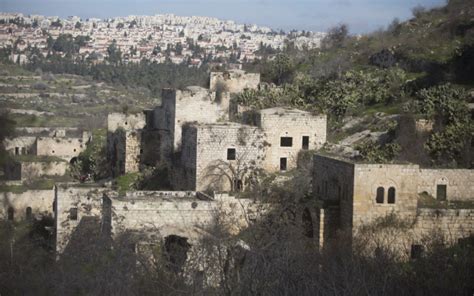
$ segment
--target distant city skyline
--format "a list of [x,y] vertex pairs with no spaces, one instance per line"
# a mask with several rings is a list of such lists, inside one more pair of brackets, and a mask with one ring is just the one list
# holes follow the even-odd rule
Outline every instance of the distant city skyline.
[[201,0],[138,0],[134,1],[124,0],[12,0],[0,0],[0,12],[17,12],[25,14],[39,14],[47,16],[58,16],[63,18],[74,15],[83,18],[106,18],[133,15],[175,14],[181,16],[207,16],[221,19],[270,27],[274,29],[324,31],[333,26],[342,23],[348,23],[351,33],[366,33],[388,25],[396,17],[401,20],[405,20],[411,17],[411,9],[417,5],[421,5],[428,8],[445,4],[447,0],[300,0]]

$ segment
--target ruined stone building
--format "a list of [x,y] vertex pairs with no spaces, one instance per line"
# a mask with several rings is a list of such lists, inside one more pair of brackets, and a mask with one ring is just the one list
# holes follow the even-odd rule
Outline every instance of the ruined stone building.
[[260,84],[260,73],[248,73],[244,71],[240,70],[230,70],[232,71],[218,72],[211,72],[210,77],[210,90],[220,92],[240,93],[246,89],[257,89]]
[[32,179],[45,176],[61,176],[65,174],[69,164],[75,161],[78,155],[85,150],[91,138],[91,133],[75,128],[42,128],[31,127],[27,128],[17,128],[15,131],[15,137],[6,139],[4,143],[6,149],[12,157],[11,161],[7,163],[4,169],[7,180],[17,180]]
[[58,184],[55,189],[54,208],[56,228],[56,251],[60,254],[70,251],[77,250],[84,246],[83,240],[85,236],[98,239],[102,236],[107,236],[113,239],[117,239],[126,234],[130,244],[158,244],[171,236],[183,238],[188,243],[193,243],[205,234],[208,226],[217,221],[234,233],[246,228],[249,220],[254,220],[257,211],[253,202],[248,199],[238,199],[224,194],[211,197],[196,191],[144,191],[128,192],[122,195],[110,188],[96,187],[76,187],[72,184]]
[[[443,236],[446,242],[455,242],[459,239],[473,235],[474,229],[474,209],[470,207],[462,207],[474,201],[474,171],[465,169],[425,169],[413,164],[373,164],[357,163],[321,155],[315,155],[313,166],[313,190],[315,199],[321,202],[323,206],[317,209],[315,228],[316,238],[322,247],[340,231],[350,232],[354,235],[364,226],[393,214],[410,224],[410,231],[406,232],[406,238],[399,237],[399,243],[405,241],[408,246],[418,246],[423,237],[430,235],[434,232]],[[440,203],[445,207],[434,207]]]

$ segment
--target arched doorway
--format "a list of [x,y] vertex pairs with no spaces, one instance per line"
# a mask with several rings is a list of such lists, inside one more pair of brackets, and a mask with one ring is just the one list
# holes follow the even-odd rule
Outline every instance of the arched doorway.
[[165,238],[165,255],[168,262],[168,266],[172,272],[178,273],[181,272],[186,262],[187,258],[187,254],[191,246],[188,242],[188,238],[175,235],[170,235]]

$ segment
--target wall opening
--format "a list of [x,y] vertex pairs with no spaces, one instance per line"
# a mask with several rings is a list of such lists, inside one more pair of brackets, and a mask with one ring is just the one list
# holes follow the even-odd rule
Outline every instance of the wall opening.
[[71,166],[72,165],[75,164],[78,160],[78,158],[77,157],[73,157],[70,161]]
[[286,171],[287,169],[287,158],[280,158],[280,170],[282,171]]
[[309,136],[303,136],[302,139],[302,149],[304,150],[308,150],[309,148]]
[[78,220],[78,208],[70,208],[69,213],[69,219],[72,220]]
[[421,258],[424,251],[424,247],[422,245],[414,244],[415,245],[411,245],[411,259],[417,259]]
[[390,204],[394,204],[396,199],[396,189],[394,187],[390,187],[388,191],[388,203]]
[[165,255],[168,262],[168,266],[170,270],[176,273],[181,272],[187,259],[187,253],[189,250],[191,245],[187,242],[188,238],[175,235],[170,235],[165,238]]
[[30,221],[31,219],[32,221],[33,216],[32,213],[32,209],[31,207],[27,207],[26,210],[26,216],[25,214],[26,220]]
[[384,202],[384,188],[382,187],[378,187],[376,193],[376,203],[381,204],[385,203]]
[[15,147],[15,155],[19,155],[20,151],[19,147]]
[[21,153],[22,155],[26,155],[27,154],[26,149],[27,148],[23,147],[21,149]]
[[236,149],[234,148],[228,148],[227,151],[227,160],[236,160]]
[[13,221],[14,219],[14,210],[11,206],[10,208],[9,206],[7,216],[8,221]]
[[440,201],[446,201],[447,197],[447,185],[437,185],[436,195],[436,199]]
[[283,147],[292,147],[292,139],[293,141],[292,137],[281,137],[280,142],[280,146]]
[[304,235],[309,238],[314,238],[314,228],[312,219],[311,214],[308,208],[306,208],[303,212],[302,219],[303,225]]

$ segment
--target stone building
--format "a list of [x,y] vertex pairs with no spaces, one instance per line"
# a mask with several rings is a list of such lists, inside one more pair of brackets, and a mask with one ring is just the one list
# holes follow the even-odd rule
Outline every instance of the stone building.
[[60,158],[70,162],[73,158],[78,156],[85,148],[91,137],[91,133],[75,128],[36,128],[30,127],[28,128],[17,128],[15,131],[16,136],[12,138],[8,138],[4,140],[5,149],[13,156],[29,155],[40,156],[52,156]]
[[[324,205],[316,210],[316,237],[322,247],[328,239],[335,236],[337,231],[348,231],[354,235],[364,226],[393,214],[402,219],[411,223],[411,230],[406,233],[408,242],[414,245],[420,244],[420,239],[434,231],[442,235],[447,242],[454,242],[461,238],[471,236],[474,231],[474,209],[462,206],[474,202],[474,171],[462,169],[421,169],[418,165],[410,164],[374,164],[356,163],[327,156],[315,155],[313,167],[313,187],[314,197]],[[433,208],[434,204],[444,205],[443,208]]]
[[171,147],[163,150],[169,150],[174,151],[178,150],[181,143],[181,138],[182,126],[186,123],[194,122],[205,123],[215,123],[219,121],[226,121],[229,117],[229,104],[230,98],[228,92],[218,95],[214,92],[201,87],[194,86],[188,87],[184,90],[168,89],[164,89],[162,93],[162,105],[149,112],[147,122],[152,123],[149,129],[163,131],[166,138],[165,137],[162,145]]
[[240,70],[230,70],[232,71],[218,72],[211,72],[210,77],[210,90],[213,91],[222,92],[239,93],[247,89],[257,89],[260,84],[260,73],[248,73],[244,71]]
[[257,127],[228,122],[217,124],[190,124],[183,127],[183,135],[180,166],[182,170],[175,182],[175,186],[182,189],[203,191],[207,190],[226,191],[232,191],[242,189],[256,170],[261,168],[265,153],[265,149],[262,131]]
[[246,123],[255,125],[261,129],[264,134],[265,143],[267,147],[263,165],[264,170],[270,172],[284,171],[292,169],[296,167],[298,154],[301,150],[308,150],[319,149],[326,142],[327,132],[327,119],[326,115],[314,115],[309,112],[293,109],[281,107],[276,107],[245,114],[244,119]]
[[140,157],[142,150],[141,145],[142,131],[146,125],[146,118],[144,113],[133,114],[113,113],[108,115],[107,122],[107,156],[112,166],[112,170],[113,176],[117,176],[128,173],[137,172],[139,171]]
[[0,200],[1,204],[0,209],[0,219],[11,221],[29,220],[46,216],[53,216],[53,210],[54,192],[51,188],[50,190],[29,190],[17,193],[11,192],[0,192]]
[[255,205],[250,199],[236,199],[227,195],[208,196],[199,192],[191,191],[146,191],[128,192],[122,195],[108,188],[98,187],[76,187],[72,184],[59,184],[55,189],[55,203],[56,250],[58,254],[79,249],[83,245],[83,241],[87,236],[97,240],[102,236],[107,236],[113,239],[120,238],[121,235],[132,234],[130,243],[134,244],[147,243],[157,243],[171,236],[183,237],[189,242],[193,242],[207,232],[206,227],[215,222],[217,215],[221,215],[220,223],[224,223],[232,231],[239,231],[247,226],[248,221],[255,218]]

